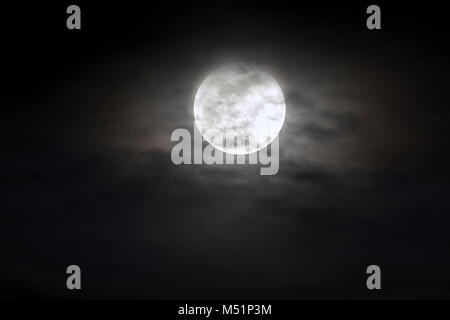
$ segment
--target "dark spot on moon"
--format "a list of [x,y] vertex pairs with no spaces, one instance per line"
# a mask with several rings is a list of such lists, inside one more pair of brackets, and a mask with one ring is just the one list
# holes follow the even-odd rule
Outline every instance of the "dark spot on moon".
[[243,75],[248,73],[249,71],[249,67],[244,65],[239,65],[237,70],[240,75]]

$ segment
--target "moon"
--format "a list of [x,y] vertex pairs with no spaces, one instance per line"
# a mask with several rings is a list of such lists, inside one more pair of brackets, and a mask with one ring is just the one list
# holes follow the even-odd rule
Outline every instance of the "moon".
[[232,154],[247,154],[259,151],[269,145],[278,135],[284,123],[286,111],[284,95],[279,85],[271,75],[251,65],[243,64],[231,64],[223,67],[208,75],[201,84],[195,96],[194,109],[195,123],[204,139],[214,147],[224,152]]

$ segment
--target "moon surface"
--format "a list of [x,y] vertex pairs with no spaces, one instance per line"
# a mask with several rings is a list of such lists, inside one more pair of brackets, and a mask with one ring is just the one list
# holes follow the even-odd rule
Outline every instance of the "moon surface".
[[285,118],[286,109],[284,96],[280,87],[273,77],[267,73],[253,66],[245,64],[235,64],[225,66],[208,75],[201,84],[197,92],[194,103],[194,114],[196,124],[204,139],[214,147],[224,152],[232,154],[247,154],[259,151],[269,145],[278,135],[283,125]]

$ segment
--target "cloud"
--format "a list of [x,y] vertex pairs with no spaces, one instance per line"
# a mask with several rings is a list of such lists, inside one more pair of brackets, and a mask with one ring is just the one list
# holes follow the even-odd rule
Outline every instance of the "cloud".
[[[432,294],[449,295],[447,288],[437,288],[448,266],[447,207],[448,173],[443,145],[435,149],[437,141],[442,141],[446,118],[432,119],[422,128],[422,105],[410,111],[409,97],[420,91],[410,92],[391,63],[369,54],[349,54],[345,43],[337,45],[345,54],[324,50],[316,41],[310,42],[297,33],[288,39],[267,27],[250,29],[260,37],[244,33],[230,39],[222,29],[205,43],[204,33],[194,33],[166,43],[121,52],[92,67],[86,63],[75,76],[61,82],[52,94],[39,99],[32,120],[19,114],[11,124],[11,140],[7,146],[1,171],[2,250],[1,281],[11,287],[11,278],[21,284],[24,292],[61,297],[60,270],[75,261],[85,268],[89,286],[88,297],[235,298],[364,297],[360,276],[368,263],[378,262],[401,284],[412,278],[423,281],[409,293],[420,297],[423,288]],[[210,71],[230,60],[251,60],[274,76],[281,85],[286,98],[287,118],[280,135],[281,161],[279,175],[261,177],[257,166],[174,166],[170,160],[170,135],[175,128],[193,129],[193,99],[199,84]],[[393,286],[385,294],[394,298],[406,292]],[[417,138],[426,127],[428,142]],[[30,266],[41,274],[38,280],[30,270]],[[420,271],[409,267],[419,263]]]

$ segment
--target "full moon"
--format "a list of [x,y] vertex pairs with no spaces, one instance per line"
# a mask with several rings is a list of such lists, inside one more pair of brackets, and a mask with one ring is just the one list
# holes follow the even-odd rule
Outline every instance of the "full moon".
[[195,96],[194,107],[195,122],[204,139],[214,147],[224,152],[232,154],[247,154],[259,151],[269,145],[278,135],[284,123],[286,110],[285,101],[281,88],[271,75],[250,65],[244,64],[234,64],[225,66],[208,75],[201,84]]

